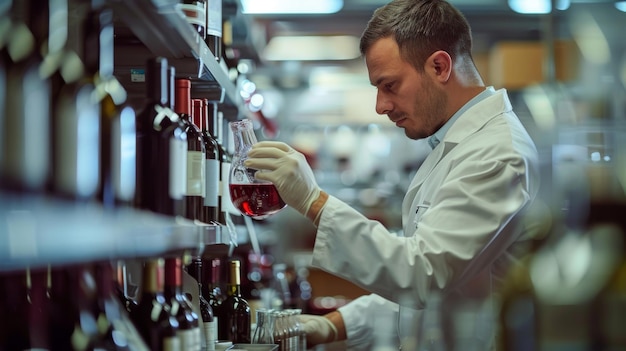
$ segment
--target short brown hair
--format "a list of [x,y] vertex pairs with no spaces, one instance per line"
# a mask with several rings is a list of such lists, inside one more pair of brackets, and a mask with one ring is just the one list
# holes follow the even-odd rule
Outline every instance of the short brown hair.
[[394,0],[375,11],[361,37],[360,44],[360,52],[364,55],[376,40],[388,37],[392,37],[398,44],[402,58],[414,66],[418,71],[422,71],[426,59],[434,52],[438,50],[446,51],[453,59],[465,57],[471,59],[472,40],[470,25],[462,13],[446,1],[442,0]]

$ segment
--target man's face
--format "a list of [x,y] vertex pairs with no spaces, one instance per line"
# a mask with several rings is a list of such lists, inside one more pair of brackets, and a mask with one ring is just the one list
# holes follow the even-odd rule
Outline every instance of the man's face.
[[377,88],[376,113],[387,115],[391,121],[395,123],[397,127],[404,128],[406,136],[412,139],[425,138],[433,134],[442,126],[446,119],[445,115],[447,99],[444,93],[429,73],[427,63],[425,72],[419,72],[412,65],[401,58],[399,48],[394,39],[389,37],[380,39],[374,43],[366,53],[365,58],[371,84]]

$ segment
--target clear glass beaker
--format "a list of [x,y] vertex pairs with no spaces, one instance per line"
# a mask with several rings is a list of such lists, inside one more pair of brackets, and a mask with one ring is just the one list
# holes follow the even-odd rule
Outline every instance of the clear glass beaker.
[[247,119],[237,121],[229,122],[229,125],[233,133],[235,149],[233,156],[229,180],[229,187],[232,203],[242,214],[257,219],[264,219],[282,210],[286,205],[280,196],[274,184],[268,181],[256,179],[255,174],[258,170],[245,167],[244,162],[247,158],[248,151],[257,141],[253,128],[252,121]]
[[252,342],[254,344],[275,344],[274,337],[274,315],[271,310],[261,308],[256,310],[257,316],[257,325],[253,335]]

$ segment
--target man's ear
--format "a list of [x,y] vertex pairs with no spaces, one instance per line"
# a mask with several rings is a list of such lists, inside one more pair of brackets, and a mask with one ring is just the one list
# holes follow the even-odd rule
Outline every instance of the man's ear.
[[433,53],[429,57],[426,62],[426,67],[427,71],[433,75],[433,78],[442,82],[447,82],[451,76],[452,70],[452,60],[449,54],[442,50],[438,50]]

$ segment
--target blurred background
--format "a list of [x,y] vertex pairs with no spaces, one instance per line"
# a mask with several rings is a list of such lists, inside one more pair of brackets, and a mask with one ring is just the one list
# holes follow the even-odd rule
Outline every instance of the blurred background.
[[[626,15],[623,11],[623,1],[549,1],[451,0],[466,16],[473,30],[474,59],[487,85],[508,89],[515,110],[537,144],[542,164],[542,189],[539,200],[553,213],[551,236],[560,236],[569,230],[578,231],[587,228],[591,203],[622,202],[625,172],[624,155],[626,96],[626,43],[622,37]],[[250,6],[238,21],[244,21],[252,29],[243,39],[239,51],[250,59],[239,62],[246,65],[246,78],[255,83],[257,92],[263,96],[262,113],[279,127],[277,135],[266,135],[264,120],[256,119],[261,136],[284,141],[306,153],[315,168],[318,181],[323,189],[353,205],[371,218],[379,220],[393,231],[400,231],[400,207],[405,188],[428,151],[422,141],[410,141],[384,117],[374,112],[375,89],[370,86],[363,61],[358,52],[358,39],[373,10],[386,2],[373,0],[345,0],[329,4],[328,14],[295,13],[294,5],[284,13],[273,13],[269,5],[257,10]],[[277,259],[291,264],[311,249],[315,231],[298,215],[288,209],[258,225],[259,239],[270,247]],[[612,217],[604,206],[599,212]]]
[[[0,176],[0,258],[2,271],[21,270],[25,267],[87,262],[103,259],[125,260],[128,266],[127,292],[131,298],[140,284],[140,274],[132,266],[146,257],[185,250],[208,259],[242,260],[242,292],[257,306],[300,308],[305,313],[326,313],[365,293],[361,288],[309,266],[316,228],[290,207],[264,220],[249,219],[232,210],[232,225],[196,226],[140,211],[113,215],[99,207],[102,199],[88,196],[89,207],[81,208],[85,201],[51,192],[44,186],[46,173],[36,150],[46,150],[50,124],[31,118],[8,118],[18,111],[23,116],[48,115],[47,105],[28,104],[26,90],[12,88],[32,79],[12,68],[22,67],[29,38],[14,24],[23,21],[47,51],[30,53],[46,57],[39,73],[53,67],[70,67],[61,74],[67,82],[71,68],[89,46],[82,26],[89,9],[112,9],[113,74],[128,107],[139,113],[146,103],[145,59],[164,56],[176,70],[176,78],[191,79],[191,98],[212,102],[224,119],[216,131],[227,154],[234,153],[233,137],[227,122],[250,117],[258,140],[283,140],[306,155],[321,187],[397,233],[401,231],[400,208],[404,192],[430,148],[423,140],[408,140],[402,131],[374,111],[376,91],[369,82],[365,65],[358,49],[359,38],[374,10],[388,2],[383,0],[230,0],[212,1],[136,0],[50,0],[50,8],[63,9],[38,27],[37,16],[15,13],[21,1],[0,0],[0,113]],[[449,0],[465,14],[473,30],[473,57],[486,84],[508,90],[514,109],[536,143],[540,154],[542,185],[536,209],[527,219],[539,228],[538,235],[527,239],[529,253],[519,270],[509,273],[500,314],[507,350],[522,350],[523,340],[534,340],[543,350],[626,350],[626,269],[624,192],[626,171],[626,0]],[[201,38],[180,5],[203,2],[208,14],[219,13],[217,24],[204,23],[207,38]],[[63,61],[52,55],[55,45],[81,54],[64,56]],[[24,1],[36,13],[37,1]],[[67,152],[77,154],[81,145]],[[45,79],[59,79],[50,73]]]

